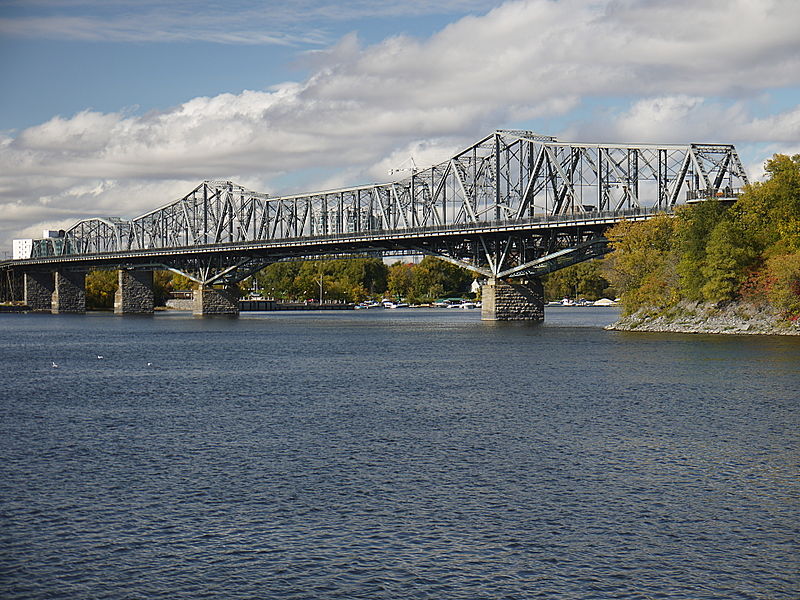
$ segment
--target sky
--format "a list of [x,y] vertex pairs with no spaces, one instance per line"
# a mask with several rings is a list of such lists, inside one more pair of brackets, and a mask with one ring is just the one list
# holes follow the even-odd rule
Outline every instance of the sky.
[[0,257],[10,254],[12,238],[40,237],[43,229],[67,228],[80,219],[95,216],[133,217],[182,197],[205,179],[231,180],[253,190],[278,195],[390,180],[389,171],[414,161],[419,167],[438,163],[496,129],[527,129],[568,141],[639,143],[734,143],[752,180],[763,177],[763,163],[775,153],[800,154],[800,3],[796,0],[603,0],[229,0],[0,0]]

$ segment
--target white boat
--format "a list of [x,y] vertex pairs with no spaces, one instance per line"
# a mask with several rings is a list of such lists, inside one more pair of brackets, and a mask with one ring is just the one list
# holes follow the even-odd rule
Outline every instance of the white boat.
[[618,302],[610,299],[608,298],[601,298],[593,303],[594,306],[617,306]]
[[477,307],[476,303],[472,302],[462,302],[460,307],[463,309],[474,309]]
[[409,304],[408,303],[400,302],[390,302],[384,301],[383,303],[383,307],[387,309],[409,308]]

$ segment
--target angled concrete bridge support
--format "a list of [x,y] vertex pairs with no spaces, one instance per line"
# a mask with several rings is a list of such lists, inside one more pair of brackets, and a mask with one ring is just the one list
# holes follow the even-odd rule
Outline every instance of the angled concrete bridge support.
[[225,288],[201,287],[193,291],[193,315],[239,315],[239,301],[237,289],[233,286],[226,286]]
[[54,276],[52,272],[32,272],[24,274],[24,287],[23,298],[25,303],[32,312],[45,312],[50,313],[52,309],[52,297],[55,287]]
[[55,287],[52,297],[52,314],[71,313],[76,313],[80,314],[85,313],[85,285],[86,271],[56,271],[54,279],[55,281]]
[[154,314],[153,271],[135,270],[119,270],[118,275],[118,287],[115,294],[114,309],[115,314]]
[[542,321],[544,317],[544,294],[542,282],[537,277],[529,280],[510,283],[495,279],[491,279],[481,288],[481,319],[492,321]]

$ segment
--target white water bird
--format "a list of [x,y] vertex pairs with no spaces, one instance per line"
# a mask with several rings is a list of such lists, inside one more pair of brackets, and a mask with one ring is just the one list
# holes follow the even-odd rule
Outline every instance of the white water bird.
[[52,362],[52,366],[53,368],[57,368],[60,366],[58,365],[53,361],[51,361]]
[[147,366],[151,366],[152,364],[153,363],[149,362],[148,361]]
[[97,355],[97,359],[102,359],[105,358],[101,355]]

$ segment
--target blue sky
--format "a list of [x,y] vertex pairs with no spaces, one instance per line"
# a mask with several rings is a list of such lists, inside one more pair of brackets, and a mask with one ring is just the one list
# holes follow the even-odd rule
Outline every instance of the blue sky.
[[82,217],[102,215],[134,216],[183,195],[203,179],[232,179],[252,189],[276,194],[387,180],[389,169],[412,157],[421,165],[437,162],[495,128],[526,128],[572,140],[622,142],[734,142],[752,176],[760,176],[762,162],[775,152],[800,153],[800,3],[793,0],[527,0],[494,1],[452,0],[233,1],[225,2],[126,0],[7,0],[0,4],[0,225],[0,248],[10,247],[11,237],[36,237],[44,227],[66,227]]
[[[56,115],[72,115],[87,108],[110,113],[125,108],[137,111],[164,110],[194,97],[267,88],[282,81],[304,79],[309,73],[308,53],[325,49],[353,31],[367,45],[397,34],[428,36],[472,10],[479,14],[500,2],[441,2],[406,6],[376,3],[353,3],[352,9],[337,18],[336,2],[288,2],[239,2],[221,3],[218,11],[205,2],[36,1],[25,0],[0,3],[0,75],[6,84],[0,100],[0,130],[16,130],[41,123]],[[240,29],[237,42],[225,41],[224,34]],[[214,15],[227,14],[227,20],[216,25]],[[258,39],[274,31],[275,42]],[[245,19],[254,12],[260,16],[248,24]]]

